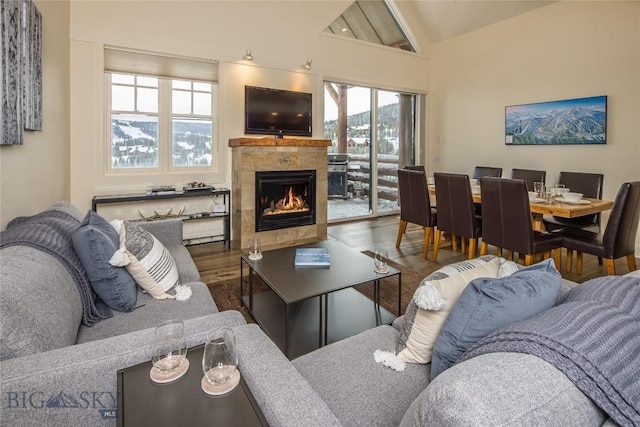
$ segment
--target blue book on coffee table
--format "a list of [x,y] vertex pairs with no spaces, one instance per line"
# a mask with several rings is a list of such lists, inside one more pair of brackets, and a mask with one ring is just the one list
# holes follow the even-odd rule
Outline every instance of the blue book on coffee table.
[[330,267],[330,256],[328,248],[297,248],[295,255],[295,266],[304,267]]

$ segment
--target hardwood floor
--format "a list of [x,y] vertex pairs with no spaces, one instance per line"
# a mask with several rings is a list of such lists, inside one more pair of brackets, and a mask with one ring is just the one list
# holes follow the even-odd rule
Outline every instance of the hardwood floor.
[[[466,259],[466,255],[459,252],[454,252],[450,246],[439,249],[438,263],[432,262],[432,246],[429,247],[428,260],[421,258],[424,234],[421,227],[409,223],[401,244],[397,250],[395,246],[399,224],[398,216],[393,215],[374,219],[332,224],[328,226],[329,239],[340,241],[358,251],[373,250],[380,248],[387,249],[390,259],[425,275],[447,264]],[[203,282],[208,283],[239,277],[240,267],[239,256],[242,252],[238,249],[229,250],[221,243],[188,247],[200,272]],[[606,276],[605,265],[599,265],[596,257],[584,254],[583,274],[579,275],[575,273],[575,255],[573,264],[574,270],[570,273],[565,272],[566,262],[566,251],[563,251],[561,273],[564,278],[580,283],[595,277]],[[625,274],[629,271],[624,257],[616,261],[616,270],[619,275]],[[490,248],[490,253],[495,253],[495,248]],[[640,265],[640,259],[636,262]]]

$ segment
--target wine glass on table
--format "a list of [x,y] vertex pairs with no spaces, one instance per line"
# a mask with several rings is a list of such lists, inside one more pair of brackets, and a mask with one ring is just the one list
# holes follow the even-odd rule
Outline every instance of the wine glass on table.
[[152,356],[152,365],[153,363],[152,377],[161,382],[168,380],[175,379],[183,374],[183,370],[187,353],[187,347],[183,322],[179,320],[167,320],[156,327],[154,339],[154,352]]
[[236,342],[234,331],[229,328],[218,328],[208,333],[206,339],[202,361],[202,368],[204,376],[201,382],[203,390],[209,394],[217,395],[226,393],[232,390],[236,386],[239,381],[239,373],[237,370],[238,360]]
[[554,191],[556,199],[558,199],[562,202],[563,198],[564,193],[568,191],[564,184],[558,184],[560,183],[556,184]]
[[534,182],[534,190],[533,190],[536,194],[536,198],[540,198],[541,199],[544,197],[543,188],[544,187],[542,182]]

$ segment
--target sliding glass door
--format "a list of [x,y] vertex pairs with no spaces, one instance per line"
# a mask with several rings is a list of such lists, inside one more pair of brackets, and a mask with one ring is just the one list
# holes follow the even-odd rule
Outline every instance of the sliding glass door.
[[328,220],[332,221],[398,213],[397,193],[397,169],[407,165],[415,165],[415,116],[417,95],[333,82],[325,82],[325,138],[332,140],[332,145],[329,149],[329,172],[330,188],[333,175],[337,176],[341,168],[332,164],[332,160],[346,159],[346,193],[332,194],[330,189]]

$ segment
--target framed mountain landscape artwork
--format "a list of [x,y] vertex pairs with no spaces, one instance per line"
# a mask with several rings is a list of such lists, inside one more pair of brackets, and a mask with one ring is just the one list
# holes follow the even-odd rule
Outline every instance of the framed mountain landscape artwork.
[[592,97],[510,106],[505,107],[505,145],[556,145],[579,144],[606,144],[607,104],[607,96]]

